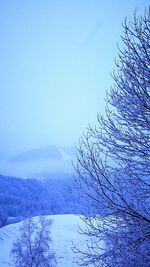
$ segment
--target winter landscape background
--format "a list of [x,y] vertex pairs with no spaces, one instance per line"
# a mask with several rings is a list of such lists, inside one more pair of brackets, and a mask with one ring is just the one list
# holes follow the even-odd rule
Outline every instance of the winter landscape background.
[[[0,267],[16,266],[12,261],[11,252],[14,242],[20,234],[20,226],[29,218],[33,218],[36,225],[40,216],[52,220],[52,225],[48,229],[51,239],[51,246],[56,256],[56,266],[67,267],[88,266],[100,266],[131,267],[136,264],[147,267],[149,263],[149,230],[150,217],[149,212],[149,121],[150,100],[149,87],[149,69],[150,47],[149,42],[150,22],[148,10],[144,13],[144,9],[149,5],[148,1],[135,0],[122,2],[118,0],[110,1],[67,1],[28,1],[0,1],[0,111],[0,245]],[[122,26],[125,16],[129,21],[133,19],[134,23]],[[118,76],[112,78],[111,73],[119,69]],[[115,66],[114,62],[119,54],[119,58]],[[135,14],[143,14],[143,19]],[[96,116],[97,112],[103,116]],[[109,104],[113,110],[108,109]],[[137,7],[137,13],[133,14]]]

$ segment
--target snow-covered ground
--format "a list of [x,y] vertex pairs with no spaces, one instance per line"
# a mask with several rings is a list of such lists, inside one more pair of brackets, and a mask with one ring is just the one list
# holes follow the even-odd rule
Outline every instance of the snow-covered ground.
[[[45,216],[48,218],[53,220],[52,226],[50,226],[51,235],[52,241],[53,242],[52,247],[54,250],[56,254],[57,263],[57,267],[76,267],[80,265],[77,262],[77,254],[72,253],[72,242],[82,248],[85,244],[85,242],[86,236],[80,235],[77,230],[78,229],[78,225],[83,226],[83,223],[79,217],[75,215],[54,215],[50,216]],[[21,224],[21,221],[20,223],[16,223],[11,225],[6,226],[0,229],[0,267],[8,267],[12,266],[14,267],[13,263],[11,262],[10,253],[13,241],[14,241],[18,234],[18,230]]]

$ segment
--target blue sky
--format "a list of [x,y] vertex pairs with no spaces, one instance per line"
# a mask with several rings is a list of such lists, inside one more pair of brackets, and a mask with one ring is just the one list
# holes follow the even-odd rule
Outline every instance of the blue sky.
[[96,123],[96,112],[103,112],[105,104],[104,100],[106,91],[113,83],[110,73],[114,68],[114,60],[117,55],[117,42],[120,43],[120,36],[122,33],[122,28],[121,24],[126,16],[131,18],[135,7],[142,14],[145,7],[149,4],[149,0],[129,0],[125,1],[115,0],[110,1],[90,0],[78,0],[74,1],[66,0],[45,0],[41,1],[37,0],[7,0],[5,1],[0,1],[0,34],[1,38],[0,47],[0,105],[1,109],[0,116],[0,146],[1,154],[15,154],[22,151],[38,147],[50,145],[59,145],[72,146],[79,138],[89,123]]

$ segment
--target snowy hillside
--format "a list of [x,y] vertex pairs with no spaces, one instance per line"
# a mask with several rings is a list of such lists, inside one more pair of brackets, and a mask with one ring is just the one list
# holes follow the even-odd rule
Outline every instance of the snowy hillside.
[[[85,245],[85,239],[88,238],[82,235],[81,235],[77,232],[78,226],[78,224],[83,226],[83,223],[79,217],[74,215],[54,215],[50,216],[45,216],[48,218],[53,220],[52,226],[50,226],[51,235],[52,239],[52,247],[56,253],[57,265],[57,267],[76,267],[80,265],[77,262],[77,254],[72,253],[72,242],[78,245],[83,248],[84,243]],[[18,230],[21,224],[22,223],[15,223],[17,224],[9,225],[0,229],[0,266],[3,267],[10,267],[10,266],[14,267],[14,266],[11,261],[10,257],[10,253],[12,245],[13,240],[14,241],[18,234]],[[38,217],[34,218],[37,219]]]

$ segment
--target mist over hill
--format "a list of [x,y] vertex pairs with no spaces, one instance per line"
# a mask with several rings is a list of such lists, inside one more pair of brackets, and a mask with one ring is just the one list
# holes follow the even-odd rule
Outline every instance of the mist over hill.
[[75,161],[75,148],[73,147],[67,147],[59,146],[61,147],[53,146],[48,146],[46,147],[42,147],[29,150],[9,156],[5,159],[1,157],[0,160],[0,172],[1,174],[9,176],[13,176],[25,178],[47,178],[57,176],[61,177],[68,174],[73,174],[74,170],[72,166],[72,161]]
[[61,160],[62,158],[62,154],[59,148],[54,146],[47,146],[49,147],[44,147],[31,150],[27,151],[24,152],[14,156],[10,158],[9,159],[10,162],[28,162],[40,159],[48,159]]

